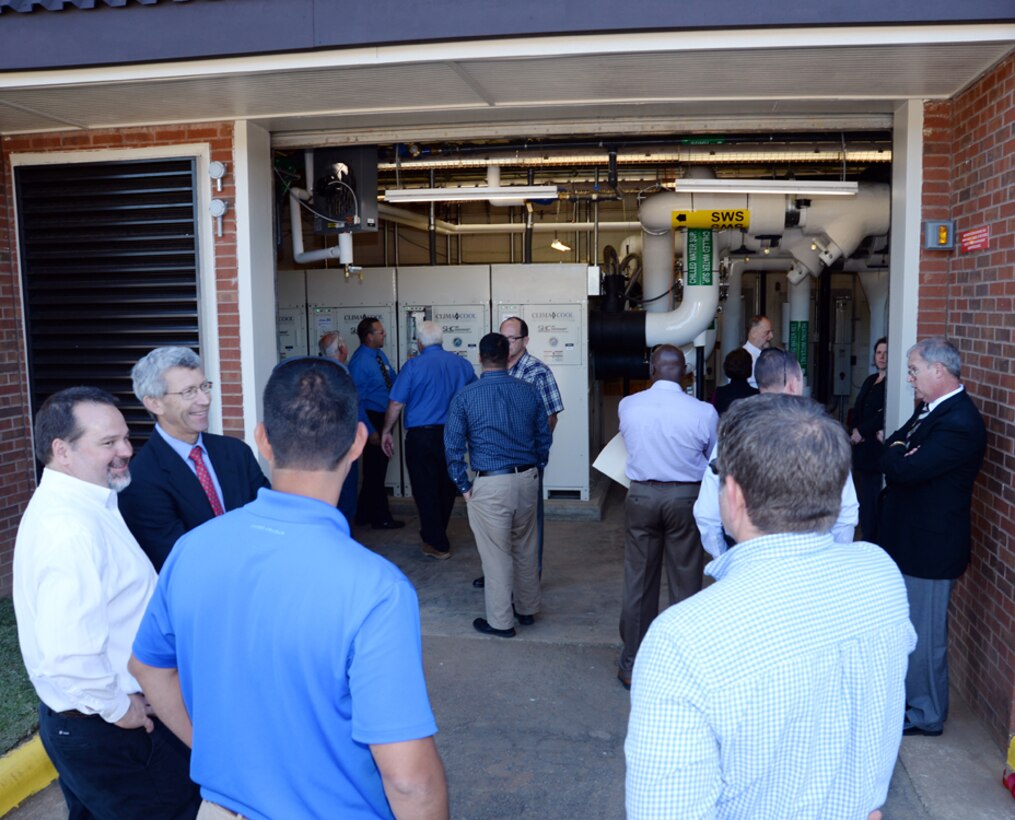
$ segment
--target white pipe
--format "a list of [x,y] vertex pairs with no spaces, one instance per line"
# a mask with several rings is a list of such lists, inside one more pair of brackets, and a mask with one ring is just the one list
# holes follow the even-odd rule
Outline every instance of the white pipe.
[[869,349],[873,358],[876,340],[886,335],[886,322],[889,288],[889,273],[887,269],[878,270],[861,271],[858,275],[869,305],[870,315],[869,338]]
[[[492,164],[487,167],[487,185],[492,188],[500,186],[501,176],[501,169],[499,165]],[[487,201],[491,206],[498,207],[524,207],[526,200],[522,198],[516,199],[492,199]]]
[[[643,229],[643,292],[650,298],[671,287],[674,255],[672,212],[679,210],[750,210],[751,233],[781,234],[785,223],[786,195],[684,194],[665,192],[650,197],[641,204],[639,216]],[[651,346],[662,343],[685,344],[707,329],[713,320],[718,303],[718,289],[717,260],[723,248],[728,246],[738,234],[722,231],[715,244],[713,285],[685,287],[682,303],[677,309],[664,312],[648,312],[646,319],[646,345]]]
[[[815,197],[809,208],[801,209],[800,224],[803,234],[812,238],[823,266],[830,266],[840,257],[848,257],[867,236],[879,236],[888,232],[890,224],[890,189],[886,183],[861,183],[856,196],[851,198]],[[821,268],[808,266],[815,277]]]
[[290,189],[291,228],[294,262],[298,264],[308,264],[320,261],[335,259],[344,265],[353,265],[352,242],[352,234],[347,232],[339,234],[339,245],[308,252],[304,252],[301,200],[310,200],[310,194],[306,191],[295,187]]

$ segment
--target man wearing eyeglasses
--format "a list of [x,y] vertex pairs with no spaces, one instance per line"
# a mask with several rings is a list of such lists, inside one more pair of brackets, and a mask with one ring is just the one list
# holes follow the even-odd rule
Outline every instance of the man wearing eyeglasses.
[[152,351],[136,363],[132,371],[133,391],[157,423],[151,436],[132,462],[132,484],[118,496],[122,517],[158,572],[175,543],[183,534],[217,516],[252,501],[260,488],[270,486],[248,446],[237,438],[207,433],[213,384],[206,379],[199,356],[186,347],[162,347]]

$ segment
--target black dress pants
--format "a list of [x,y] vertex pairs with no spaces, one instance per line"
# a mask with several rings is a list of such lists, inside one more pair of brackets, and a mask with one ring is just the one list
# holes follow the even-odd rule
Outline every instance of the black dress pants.
[[144,728],[123,729],[107,722],[99,716],[65,716],[40,703],[39,715],[40,739],[59,776],[59,782],[68,806],[69,820],[153,820],[190,820],[196,817],[201,801],[199,789],[189,778],[190,750],[156,718],[154,732],[148,733]]
[[[362,457],[363,467],[363,477],[356,514],[357,523],[379,526],[391,519],[385,482],[389,459],[380,446],[368,443],[364,448]],[[378,435],[383,429],[385,413],[367,410],[367,414]]]
[[409,428],[406,435],[406,461],[414,498],[420,518],[420,536],[422,541],[443,552],[451,548],[446,531],[458,490],[449,478],[444,448],[444,425]]

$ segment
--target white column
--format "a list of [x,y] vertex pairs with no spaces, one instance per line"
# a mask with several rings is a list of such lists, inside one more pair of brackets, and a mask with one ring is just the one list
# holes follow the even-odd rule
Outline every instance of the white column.
[[236,121],[234,146],[236,199],[238,302],[244,427],[246,442],[254,448],[254,430],[261,417],[261,399],[264,387],[277,359],[276,335],[275,254],[273,243],[271,150],[269,132],[246,121]]
[[913,412],[913,393],[906,380],[907,364],[906,352],[917,340],[923,173],[923,100],[908,100],[894,111],[891,221],[889,315],[889,350],[886,392],[885,431],[888,436],[901,426]]

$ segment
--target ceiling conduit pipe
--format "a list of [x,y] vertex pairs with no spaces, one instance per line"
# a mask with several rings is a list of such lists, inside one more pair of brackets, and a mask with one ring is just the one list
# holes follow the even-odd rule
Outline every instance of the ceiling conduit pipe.
[[[436,219],[435,227],[438,234],[460,235],[483,234],[524,234],[527,226],[523,223],[494,223],[458,224]],[[386,221],[414,228],[426,232],[429,227],[428,220],[419,214],[384,203],[378,203],[378,214]],[[595,224],[591,222],[569,223],[542,222],[533,224],[532,229],[535,233],[573,233],[592,230]],[[600,223],[600,229],[617,232],[639,230],[642,225],[636,221]]]

